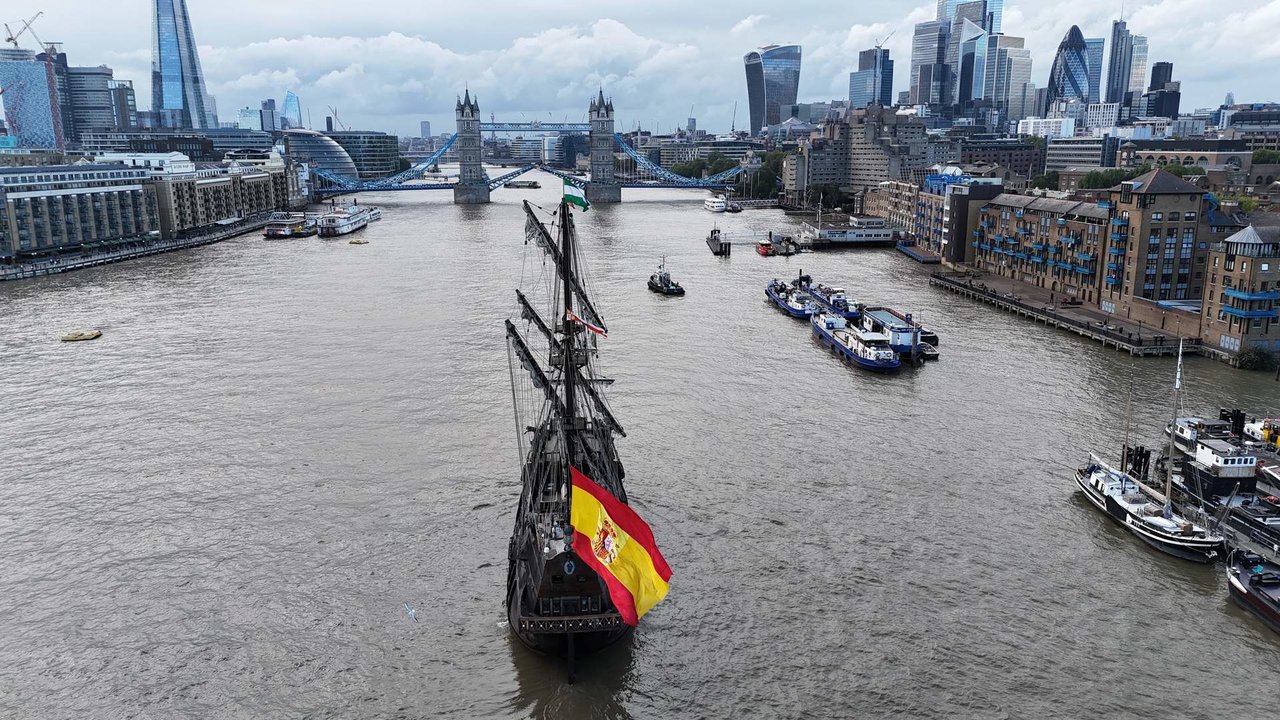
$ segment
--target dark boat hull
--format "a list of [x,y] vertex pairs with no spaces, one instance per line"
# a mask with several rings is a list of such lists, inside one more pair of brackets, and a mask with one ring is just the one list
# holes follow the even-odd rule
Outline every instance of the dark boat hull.
[[1098,491],[1085,481],[1083,470],[1078,470],[1075,477],[1077,485],[1091,503],[1151,547],[1166,554],[1198,563],[1209,563],[1219,557],[1222,543],[1205,540],[1199,541],[1193,538],[1182,538],[1159,532],[1149,526],[1118,503],[1113,498]]
[[1253,574],[1253,564],[1262,564],[1262,570],[1271,573],[1274,583],[1274,574],[1278,569],[1274,562],[1262,560],[1260,555],[1244,552],[1237,548],[1232,553],[1227,566],[1228,587],[1231,598],[1240,607],[1248,611],[1260,620],[1274,632],[1280,633],[1280,589],[1273,584],[1268,587],[1259,587],[1250,581]]
[[654,281],[650,280],[647,285],[651,291],[656,293],[668,296],[683,296],[685,293],[684,287],[678,286],[668,287]]
[[774,291],[772,287],[766,287],[766,296],[780,309],[792,317],[799,319],[808,319],[812,314],[811,309],[797,309],[792,307],[779,295]]

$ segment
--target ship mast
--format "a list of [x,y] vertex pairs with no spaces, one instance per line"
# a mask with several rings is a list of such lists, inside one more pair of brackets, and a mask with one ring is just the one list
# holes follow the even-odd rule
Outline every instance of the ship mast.
[[1166,465],[1166,476],[1164,492],[1165,496],[1165,508],[1167,512],[1172,507],[1171,494],[1175,446],[1174,439],[1177,428],[1178,413],[1180,406],[1180,399],[1182,387],[1182,355],[1183,343],[1181,338],[1179,338],[1173,409],[1169,437]]
[[568,203],[562,202],[560,208],[561,218],[561,239],[560,270],[563,285],[564,311],[562,315],[565,338],[562,350],[562,369],[565,409],[565,423],[572,424],[576,414],[576,382],[577,378],[576,357],[576,324],[569,320],[573,309],[573,293],[572,262],[573,256],[571,218]]

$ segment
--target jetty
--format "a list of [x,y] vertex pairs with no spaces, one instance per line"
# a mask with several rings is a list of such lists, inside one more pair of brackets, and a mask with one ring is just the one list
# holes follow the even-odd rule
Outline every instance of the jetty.
[[260,230],[266,226],[271,213],[264,213],[249,218],[225,220],[195,235],[166,239],[137,238],[98,244],[83,251],[7,265],[0,265],[0,281],[18,280],[50,275],[119,262],[141,257],[212,244],[237,236]]
[[[990,305],[1041,324],[1071,332],[1133,356],[1175,356],[1178,352],[1178,339],[1170,333],[1151,332],[1153,328],[1139,326],[1136,334],[1129,329],[1114,324],[1117,320],[1096,310],[1085,308],[1079,301],[1063,298],[1059,304],[1043,303],[1038,304],[1013,292],[1001,293],[998,289],[977,281],[967,273],[952,273],[934,272],[929,276],[929,284]],[[1182,338],[1186,352],[1200,351],[1200,338]],[[1149,332],[1145,337],[1142,333],[1143,328]]]

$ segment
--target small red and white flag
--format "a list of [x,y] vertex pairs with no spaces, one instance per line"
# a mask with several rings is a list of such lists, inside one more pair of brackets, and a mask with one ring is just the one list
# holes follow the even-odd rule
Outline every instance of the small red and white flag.
[[588,330],[602,337],[607,338],[607,333],[605,329],[589,322],[578,316],[570,310],[566,309],[565,317],[566,321],[576,322]]

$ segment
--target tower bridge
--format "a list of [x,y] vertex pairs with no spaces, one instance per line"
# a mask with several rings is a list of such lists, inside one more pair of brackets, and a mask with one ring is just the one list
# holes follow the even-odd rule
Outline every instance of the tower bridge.
[[[378,180],[360,181],[323,170],[315,174],[327,184],[316,192],[321,196],[372,191],[452,190],[455,204],[482,204],[490,202],[491,193],[507,182],[535,169],[553,174],[583,189],[588,200],[593,203],[619,203],[623,188],[661,188],[728,189],[743,167],[738,166],[708,178],[690,178],[676,174],[654,162],[633,147],[615,130],[614,109],[611,99],[605,99],[602,89],[589,105],[587,123],[529,121],[525,122],[485,122],[481,119],[479,104],[466,90],[455,106],[457,129],[437,150],[405,171]],[[590,174],[588,178],[579,177],[538,163],[530,163],[496,178],[490,178],[483,168],[482,135],[486,132],[567,132],[588,133]],[[423,182],[428,169],[436,165],[451,150],[455,151],[459,162],[459,172],[455,182]],[[644,180],[619,180],[614,174],[614,157],[618,150],[631,159]]]

